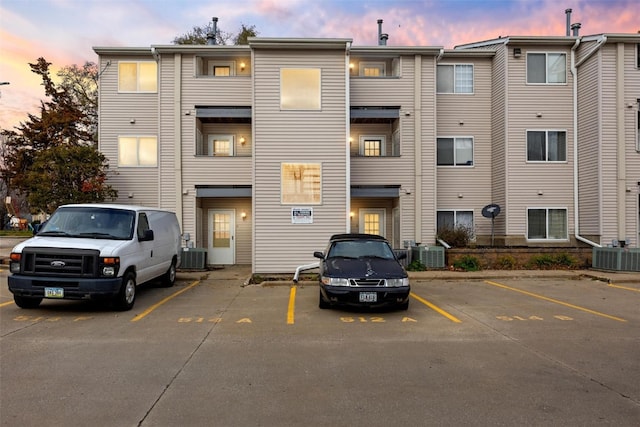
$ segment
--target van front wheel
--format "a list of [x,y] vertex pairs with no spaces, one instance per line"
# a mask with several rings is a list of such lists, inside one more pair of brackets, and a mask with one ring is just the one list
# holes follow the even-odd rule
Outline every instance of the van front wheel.
[[135,275],[131,272],[127,272],[123,277],[121,288],[119,292],[114,301],[114,305],[117,310],[124,311],[130,310],[133,306],[135,301],[136,293],[136,284]]
[[176,260],[174,259],[166,273],[161,277],[161,281],[160,282],[162,287],[171,287],[175,284],[176,276]]

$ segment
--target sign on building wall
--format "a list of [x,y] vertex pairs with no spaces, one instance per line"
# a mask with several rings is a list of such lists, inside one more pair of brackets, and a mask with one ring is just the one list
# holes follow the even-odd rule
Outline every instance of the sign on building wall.
[[291,210],[291,218],[292,224],[313,224],[313,208],[309,207],[292,207]]

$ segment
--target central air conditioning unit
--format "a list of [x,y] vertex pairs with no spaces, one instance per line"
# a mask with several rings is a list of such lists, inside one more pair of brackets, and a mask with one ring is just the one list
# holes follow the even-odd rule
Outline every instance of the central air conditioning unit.
[[445,268],[445,248],[441,246],[416,246],[411,248],[411,260],[417,260],[421,263],[428,268]]
[[594,246],[592,253],[592,267],[595,269],[615,271],[619,271],[640,272],[640,248],[608,248],[595,248]]
[[181,257],[181,263],[180,268],[187,270],[206,270],[207,250],[203,248],[182,248]]

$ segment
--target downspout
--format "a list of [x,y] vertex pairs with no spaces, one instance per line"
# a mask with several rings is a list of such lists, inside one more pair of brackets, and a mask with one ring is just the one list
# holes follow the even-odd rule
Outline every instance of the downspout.
[[601,245],[585,238],[580,235],[579,224],[579,196],[578,173],[578,95],[577,91],[578,87],[578,73],[577,68],[597,51],[607,40],[606,36],[602,36],[595,48],[592,50],[576,64],[575,59],[575,54],[576,50],[580,44],[581,39],[577,38],[575,43],[571,49],[571,72],[573,80],[573,133],[574,137],[573,146],[573,157],[574,169],[573,173],[574,189],[573,193],[574,197],[574,216],[575,230],[574,234],[576,239],[595,247],[602,247]]
[[182,57],[180,53],[175,53],[174,56],[174,176],[176,188],[175,193],[176,207],[175,209],[177,218],[181,228],[184,226],[183,221],[183,195],[182,188],[183,184],[182,179],[182,146],[181,142],[182,126],[182,119],[181,110],[182,100],[181,91],[182,87],[181,83],[182,79]]
[[616,177],[617,197],[617,232],[619,241],[626,241],[626,224],[627,220],[626,211],[626,174],[625,151],[624,116],[624,43],[617,43],[616,84],[616,90],[617,140],[617,173]]
[[422,118],[422,59],[421,55],[416,55],[414,61],[414,182],[415,188],[414,228],[415,242],[422,241],[422,181],[423,177],[422,168],[422,130],[421,126]]

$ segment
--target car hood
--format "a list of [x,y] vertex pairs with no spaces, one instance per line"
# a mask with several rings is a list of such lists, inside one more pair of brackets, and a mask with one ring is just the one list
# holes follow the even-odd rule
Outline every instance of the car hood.
[[395,260],[376,258],[367,258],[365,257],[356,259],[350,258],[341,258],[329,258],[323,261],[323,274],[330,277],[347,278],[360,278],[375,279],[398,278],[406,278],[407,274],[403,267]]

